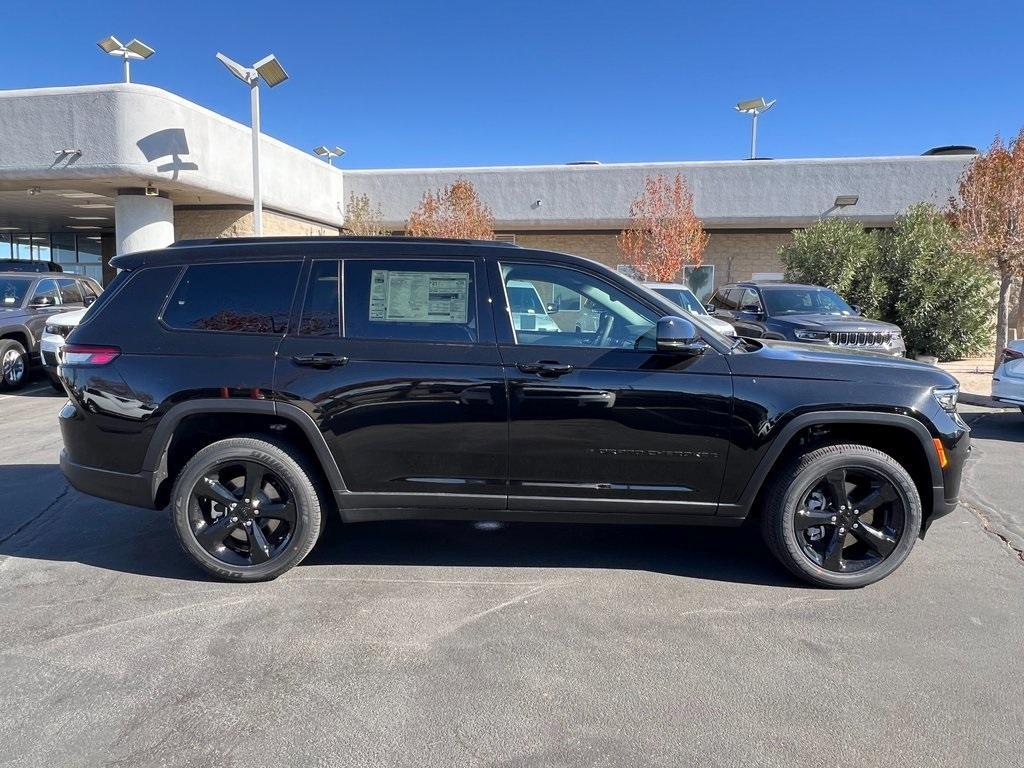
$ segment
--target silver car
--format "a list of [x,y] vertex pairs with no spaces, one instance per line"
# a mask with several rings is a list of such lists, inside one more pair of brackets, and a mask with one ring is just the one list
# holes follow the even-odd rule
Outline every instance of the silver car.
[[701,320],[718,332],[730,336],[736,336],[736,330],[730,323],[710,315],[691,290],[684,284],[659,282],[644,282],[644,286],[672,302],[689,314],[700,316]]

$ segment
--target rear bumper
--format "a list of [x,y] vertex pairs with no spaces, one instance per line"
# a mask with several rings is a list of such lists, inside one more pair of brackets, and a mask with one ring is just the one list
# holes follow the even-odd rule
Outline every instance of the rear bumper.
[[81,492],[101,498],[137,507],[154,508],[153,485],[153,472],[145,472],[134,474],[120,473],[79,464],[71,461],[66,450],[61,450],[60,467],[62,472],[72,486]]

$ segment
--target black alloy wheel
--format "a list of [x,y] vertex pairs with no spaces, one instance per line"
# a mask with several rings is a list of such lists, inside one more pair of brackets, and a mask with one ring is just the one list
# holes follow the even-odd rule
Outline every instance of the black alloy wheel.
[[323,528],[321,500],[312,479],[318,476],[300,452],[285,443],[278,443],[261,436],[230,438],[216,442],[197,452],[177,476],[171,495],[172,522],[181,547],[199,566],[218,577],[235,581],[261,581],[275,578],[301,562],[315,544]]
[[268,562],[286,548],[295,530],[297,512],[293,493],[288,485],[266,466],[255,461],[228,461],[212,467],[203,473],[193,486],[189,516],[192,533],[196,540],[209,554],[228,565],[256,566]]
[[873,567],[892,554],[904,534],[906,517],[902,501],[894,483],[880,473],[868,468],[837,468],[822,476],[805,496],[794,517],[794,531],[804,555],[814,564],[834,573],[850,573]]
[[828,444],[797,456],[777,474],[766,495],[761,520],[764,539],[773,553],[792,573],[816,585],[848,588],[865,586],[889,575],[907,558],[921,529],[923,512],[918,490],[907,469],[891,456],[872,447],[856,444]]

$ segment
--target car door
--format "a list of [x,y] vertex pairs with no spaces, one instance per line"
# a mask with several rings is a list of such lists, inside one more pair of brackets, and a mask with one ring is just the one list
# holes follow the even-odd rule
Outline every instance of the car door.
[[758,338],[764,336],[764,313],[762,303],[757,291],[749,287],[740,290],[736,308],[732,313],[730,321],[736,329],[737,335],[750,338]]
[[347,488],[346,509],[451,508],[505,509],[507,494],[507,397],[490,314],[478,287],[482,281],[482,262],[474,256],[443,258],[372,258],[318,259],[311,262],[296,333],[288,333],[279,350],[275,387],[280,397],[305,409],[319,426],[337,462]]
[[[686,358],[654,352],[654,331],[660,312],[616,280],[578,266],[536,261],[511,256],[490,262],[489,271],[500,354],[509,389],[509,509],[527,511],[625,512],[715,514],[727,457],[732,385],[725,357],[710,347],[704,355]],[[504,288],[511,281],[532,283],[545,302],[553,294],[576,293],[599,309],[598,327],[592,331],[579,329],[574,318],[551,314],[560,330],[539,332],[514,328]]]

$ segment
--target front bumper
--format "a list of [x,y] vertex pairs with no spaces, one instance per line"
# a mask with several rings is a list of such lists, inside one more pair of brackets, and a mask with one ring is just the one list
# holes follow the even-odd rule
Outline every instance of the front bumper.
[[64,343],[64,339],[61,337],[43,336],[39,346],[43,367],[55,374],[59,361],[58,357],[60,349]]

